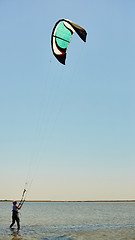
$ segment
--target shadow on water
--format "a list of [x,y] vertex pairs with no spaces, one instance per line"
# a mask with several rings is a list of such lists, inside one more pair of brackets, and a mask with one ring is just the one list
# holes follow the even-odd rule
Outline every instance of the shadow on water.
[[18,230],[13,228],[12,230],[11,228],[11,238],[12,236],[11,240],[23,240],[22,236],[20,236],[20,234]]

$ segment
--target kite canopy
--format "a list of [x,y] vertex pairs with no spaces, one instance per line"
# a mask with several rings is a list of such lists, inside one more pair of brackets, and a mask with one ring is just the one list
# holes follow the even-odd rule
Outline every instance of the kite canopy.
[[68,46],[73,35],[76,32],[83,41],[86,42],[86,40],[87,32],[83,28],[71,21],[66,19],[60,19],[55,25],[53,29],[51,42],[52,50],[54,55],[60,63],[65,64],[66,55]]

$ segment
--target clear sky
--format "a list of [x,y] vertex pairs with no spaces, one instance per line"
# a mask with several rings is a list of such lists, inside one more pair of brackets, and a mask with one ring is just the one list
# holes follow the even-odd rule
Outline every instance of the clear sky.
[[[38,0],[0,0],[0,7],[0,199],[19,199],[21,195],[26,181],[28,185],[27,199],[72,200],[129,199],[135,199],[134,185],[135,181],[135,74],[134,66],[135,61],[135,1],[131,0],[68,0],[68,2],[61,0],[54,1]],[[55,23],[62,18],[67,18],[85,28],[88,34],[85,44],[75,33],[69,45],[65,67],[59,63],[53,55],[51,48],[51,33]]]

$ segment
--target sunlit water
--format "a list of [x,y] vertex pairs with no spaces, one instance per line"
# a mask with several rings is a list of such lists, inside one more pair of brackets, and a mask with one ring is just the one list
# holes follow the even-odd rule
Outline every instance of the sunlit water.
[[80,240],[111,239],[135,239],[135,203],[52,203],[25,203],[20,211],[21,229],[18,233],[16,229],[10,230],[9,226],[11,222],[11,217],[12,203],[0,203],[0,240],[31,240],[35,239],[42,240],[71,240],[76,239]]

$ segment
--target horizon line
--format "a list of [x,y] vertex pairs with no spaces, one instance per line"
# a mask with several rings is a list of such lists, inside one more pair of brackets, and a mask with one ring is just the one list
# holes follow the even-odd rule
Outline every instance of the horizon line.
[[[56,202],[135,202],[135,201],[134,199],[130,200],[132,199],[121,200],[123,199],[119,200],[25,200],[25,202],[53,202],[51,203]],[[0,202],[12,202],[15,200],[8,199],[4,199],[2,200],[1,198]],[[20,200],[17,200],[18,203]]]

